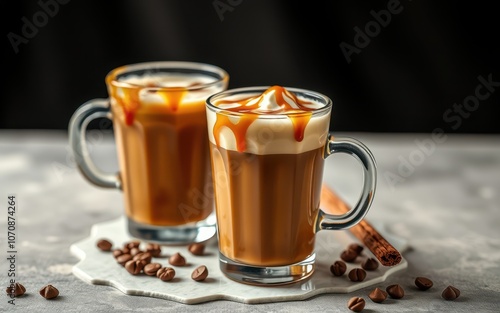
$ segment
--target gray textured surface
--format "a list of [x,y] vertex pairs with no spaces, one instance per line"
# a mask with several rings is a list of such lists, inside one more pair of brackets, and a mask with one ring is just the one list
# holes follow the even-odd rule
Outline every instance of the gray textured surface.
[[[88,285],[71,274],[71,268],[79,260],[68,251],[71,244],[88,236],[92,224],[113,219],[123,214],[121,194],[117,191],[97,188],[89,184],[74,167],[69,151],[65,132],[0,131],[0,269],[0,282],[7,287],[7,245],[6,240],[7,194],[15,193],[18,201],[16,246],[18,251],[16,263],[17,279],[27,287],[27,295],[16,299],[16,306],[9,305],[7,295],[1,296],[0,311],[39,312],[234,312],[348,312],[345,305],[351,296],[362,296],[368,301],[364,312],[498,312],[500,298],[500,136],[448,136],[446,142],[437,144],[435,150],[421,160],[415,158],[418,154],[415,139],[430,139],[428,134],[389,135],[379,134],[352,134],[370,147],[377,160],[379,172],[378,187],[373,206],[367,217],[370,221],[388,223],[390,231],[409,240],[411,249],[403,255],[410,262],[407,270],[392,277],[379,287],[385,288],[389,284],[400,283],[407,293],[402,300],[389,300],[382,304],[373,303],[367,296],[372,287],[359,290],[350,294],[333,294],[321,295],[308,300],[252,305],[226,301],[217,301],[196,305],[186,305],[166,300],[126,295],[111,287]],[[328,158],[324,180],[349,202],[357,196],[361,179],[356,162],[347,156],[338,155]],[[97,133],[93,135],[92,155],[101,167],[116,170],[116,157],[112,143]],[[396,174],[403,159],[408,161],[412,156],[422,164],[405,173],[404,180],[391,187],[385,178],[389,172]],[[60,298],[49,302],[38,295],[38,289],[47,284],[53,284],[60,289]],[[434,280],[434,287],[425,292],[416,290],[412,282],[416,276],[426,276]],[[439,294],[448,285],[453,285],[461,290],[461,296],[454,302],[444,301]]]

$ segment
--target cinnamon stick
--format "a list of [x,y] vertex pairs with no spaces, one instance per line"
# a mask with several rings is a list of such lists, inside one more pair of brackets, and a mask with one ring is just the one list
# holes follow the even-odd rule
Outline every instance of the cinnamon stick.
[[[349,231],[363,243],[375,256],[384,266],[393,266],[399,264],[402,258],[401,254],[371,225],[366,220],[362,220],[356,225],[350,228]],[[322,185],[321,200],[320,198],[321,207],[325,208],[329,213],[336,214],[343,214],[347,212],[351,209],[332,189],[325,185]]]

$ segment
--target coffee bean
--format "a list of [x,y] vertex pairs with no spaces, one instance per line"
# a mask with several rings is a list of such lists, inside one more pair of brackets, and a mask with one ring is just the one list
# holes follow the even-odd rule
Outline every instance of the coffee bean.
[[379,288],[375,288],[369,295],[369,297],[372,301],[376,303],[380,303],[386,300],[387,296],[388,296],[387,292],[384,291]]
[[358,254],[356,255],[360,255],[362,252],[364,248],[364,247],[356,243],[353,243],[349,245],[347,249],[351,249],[355,251]]
[[146,246],[145,251],[151,253],[151,254],[153,257],[157,257],[160,256],[161,252],[161,247],[159,244],[153,243],[148,243]]
[[157,271],[156,276],[163,281],[171,281],[175,276],[175,271],[173,268],[169,267],[162,267]]
[[346,271],[347,267],[344,261],[336,261],[330,266],[330,270],[333,275],[336,276],[343,276]]
[[130,274],[134,275],[138,275],[143,269],[146,264],[144,261],[138,260],[131,260],[125,263],[125,268]]
[[115,259],[120,256],[124,254],[123,250],[119,249],[116,249],[112,251],[112,253],[115,258]]
[[56,298],[59,294],[59,292],[57,288],[49,284],[43,287],[39,290],[39,294],[46,299],[51,299]]
[[388,293],[390,297],[396,299],[400,299],[404,297],[404,289],[398,284],[394,284],[392,285],[391,285],[386,288],[386,292]]
[[348,275],[349,279],[354,282],[359,282],[363,281],[366,277],[366,271],[360,268],[355,268],[351,270]]
[[124,247],[120,250],[125,254],[130,254],[130,248],[126,247]]
[[361,264],[362,268],[368,271],[372,271],[376,270],[379,266],[379,262],[374,258],[368,258]]
[[162,265],[159,263],[149,263],[144,266],[143,271],[146,275],[151,276],[155,276],[160,268],[162,268]]
[[349,310],[356,312],[360,312],[364,309],[365,305],[365,301],[363,298],[359,297],[352,297],[348,302],[347,306]]
[[415,280],[415,284],[420,290],[424,290],[424,291],[429,289],[433,286],[433,282],[429,279],[425,277],[417,277]]
[[206,279],[208,275],[208,270],[206,266],[202,265],[198,267],[192,272],[191,278],[196,281],[202,281]]
[[347,250],[343,250],[340,256],[341,259],[346,262],[352,262],[356,259],[358,255],[355,250],[351,249],[345,249]]
[[179,253],[176,253],[169,258],[169,263],[174,266],[182,266],[186,265],[186,261],[184,257]]
[[124,243],[124,247],[128,248],[129,249],[135,248],[139,248],[140,244],[140,241],[134,240],[132,241],[131,241]]
[[191,254],[195,255],[200,256],[204,254],[205,245],[200,243],[193,243],[188,246],[188,250]]
[[113,245],[112,242],[107,239],[101,239],[97,241],[97,247],[102,251],[111,251],[112,245]]
[[151,253],[147,252],[141,252],[133,256],[132,260],[137,261],[137,260],[144,261],[145,264],[147,264],[151,262],[152,261],[152,257]]
[[460,295],[460,290],[451,285],[444,289],[441,295],[445,300],[449,300],[448,301],[457,299]]
[[25,287],[21,284],[16,282],[16,283],[6,288],[7,295],[16,297],[24,295],[26,291]]
[[134,256],[140,253],[145,252],[143,251],[137,247],[134,247],[130,249],[130,255]]
[[117,263],[118,263],[123,266],[125,265],[125,263],[131,260],[132,260],[133,257],[129,254],[122,254],[116,258]]

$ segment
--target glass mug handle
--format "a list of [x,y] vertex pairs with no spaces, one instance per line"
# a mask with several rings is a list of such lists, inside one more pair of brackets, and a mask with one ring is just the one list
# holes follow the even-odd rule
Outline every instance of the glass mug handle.
[[69,134],[70,146],[78,168],[85,178],[94,184],[100,187],[121,189],[122,183],[118,173],[115,174],[105,173],[98,168],[91,159],[87,146],[85,136],[88,125],[92,120],[99,118],[106,118],[111,119],[110,105],[108,99],[94,99],[83,104],[76,110],[71,118],[69,125]]
[[357,140],[352,138],[341,138],[337,139],[329,139],[325,148],[325,158],[336,153],[346,153],[351,155],[357,159],[361,164],[363,168],[363,188],[359,199],[355,206],[348,212],[342,215],[334,215],[326,213],[320,209],[316,225],[316,231],[323,230],[339,230],[349,228],[359,223],[366,215],[372,203],[376,187],[377,177],[376,165],[375,160],[371,152],[364,144]]

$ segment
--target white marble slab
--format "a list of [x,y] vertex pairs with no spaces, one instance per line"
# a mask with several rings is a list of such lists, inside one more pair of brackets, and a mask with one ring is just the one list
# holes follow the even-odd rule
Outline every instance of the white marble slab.
[[[163,245],[161,257],[152,260],[168,266],[168,256],[177,252],[186,257],[188,265],[184,267],[175,267],[176,276],[172,282],[163,282],[157,278],[141,274],[136,276],[131,275],[121,266],[117,263],[110,252],[103,252],[96,248],[96,241],[101,238],[107,238],[112,241],[115,247],[121,247],[123,243],[132,240],[126,231],[125,219],[121,217],[111,221],[93,225],[89,237],[71,245],[71,252],[81,260],[73,268],[73,274],[88,283],[96,285],[106,285],[114,287],[126,294],[131,295],[152,297],[171,300],[186,304],[194,304],[222,299],[244,303],[265,303],[298,300],[304,300],[319,294],[332,293],[349,293],[385,281],[390,275],[407,268],[408,263],[404,258],[400,264],[392,267],[385,267],[380,265],[376,271],[368,271],[366,279],[362,282],[351,282],[346,275],[353,267],[359,267],[363,258],[359,257],[356,263],[348,263],[347,273],[340,277],[336,277],[331,274],[329,268],[334,261],[339,260],[340,253],[349,243],[358,242],[348,231],[323,231],[318,234],[316,247],[317,257],[315,273],[306,281],[286,286],[260,287],[241,284],[224,277],[219,268],[216,239],[207,242],[206,255],[202,256],[194,256],[190,254],[185,246],[167,247]],[[387,233],[381,225],[376,225],[377,229],[402,253],[408,248],[406,241]],[[190,279],[191,272],[198,266],[203,264],[207,266],[210,275],[204,282],[196,282]],[[374,257],[371,253],[365,249],[364,257]]]

